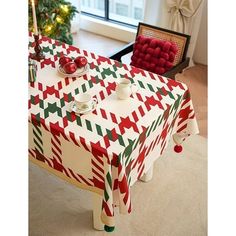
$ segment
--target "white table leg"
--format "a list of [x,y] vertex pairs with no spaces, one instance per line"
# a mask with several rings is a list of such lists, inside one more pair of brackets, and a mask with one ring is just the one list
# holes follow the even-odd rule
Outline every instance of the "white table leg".
[[152,165],[149,170],[148,170],[146,174],[143,175],[140,179],[141,181],[146,182],[150,181],[152,179],[153,175],[153,165]]
[[93,209],[93,225],[96,230],[104,230],[104,225],[101,220],[101,216],[102,202],[102,196],[98,195],[100,194],[92,193]]

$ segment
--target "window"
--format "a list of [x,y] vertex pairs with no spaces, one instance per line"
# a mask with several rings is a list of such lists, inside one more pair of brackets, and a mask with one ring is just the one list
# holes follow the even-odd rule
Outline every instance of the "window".
[[116,14],[122,16],[128,16],[128,5],[117,3],[116,4]]
[[82,0],[82,4],[86,7],[90,7],[90,0]]
[[142,20],[143,16],[143,13],[141,8],[139,8],[135,7],[134,10],[134,18],[138,20]]
[[105,7],[104,0],[98,0],[97,2],[98,6],[97,4],[99,10],[105,10]]
[[82,1],[81,2],[81,9],[82,13],[89,14],[89,15],[96,16],[105,20],[110,21],[116,22],[133,26],[137,26],[140,21],[143,21],[145,4],[146,4],[146,0],[84,0]]
[[105,13],[104,9],[105,5],[105,0],[84,0],[82,1],[81,2],[81,8],[82,12],[91,13],[89,14],[95,15],[101,17],[105,17]]

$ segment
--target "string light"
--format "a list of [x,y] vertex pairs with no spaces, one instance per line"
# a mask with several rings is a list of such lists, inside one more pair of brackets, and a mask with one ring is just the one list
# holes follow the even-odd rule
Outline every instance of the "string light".
[[59,16],[57,16],[56,19],[57,22],[61,24],[63,23],[63,19]]
[[60,5],[60,7],[62,10],[63,11],[66,13],[70,12],[69,11],[68,5]]
[[52,30],[53,26],[51,25],[47,25],[45,28],[45,32],[50,33]]

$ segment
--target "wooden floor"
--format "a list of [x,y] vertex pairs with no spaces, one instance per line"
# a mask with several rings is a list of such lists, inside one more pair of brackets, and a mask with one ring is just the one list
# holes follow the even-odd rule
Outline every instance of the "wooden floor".
[[[207,105],[208,98],[207,89],[207,66],[203,65],[195,65],[195,66],[187,69],[181,74],[177,75],[176,79],[185,83],[189,88],[192,98],[193,103],[197,118],[200,132],[200,135],[206,137],[208,136],[207,123],[208,106]],[[96,54],[104,56],[108,56],[123,47],[126,43],[112,39],[88,32],[81,30],[80,29],[79,33],[74,35],[74,45],[82,49],[93,52]]]

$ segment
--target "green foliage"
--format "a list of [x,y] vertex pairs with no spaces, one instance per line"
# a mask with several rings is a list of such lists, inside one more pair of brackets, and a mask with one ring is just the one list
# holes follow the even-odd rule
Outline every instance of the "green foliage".
[[[35,5],[38,29],[39,33],[54,39],[70,44],[74,43],[73,42],[71,31],[71,20],[75,17],[76,13],[79,13],[76,8],[70,3],[66,1],[62,0],[37,0]],[[31,1],[29,0],[28,11],[28,23],[29,31],[35,32],[34,31],[32,11]]]

